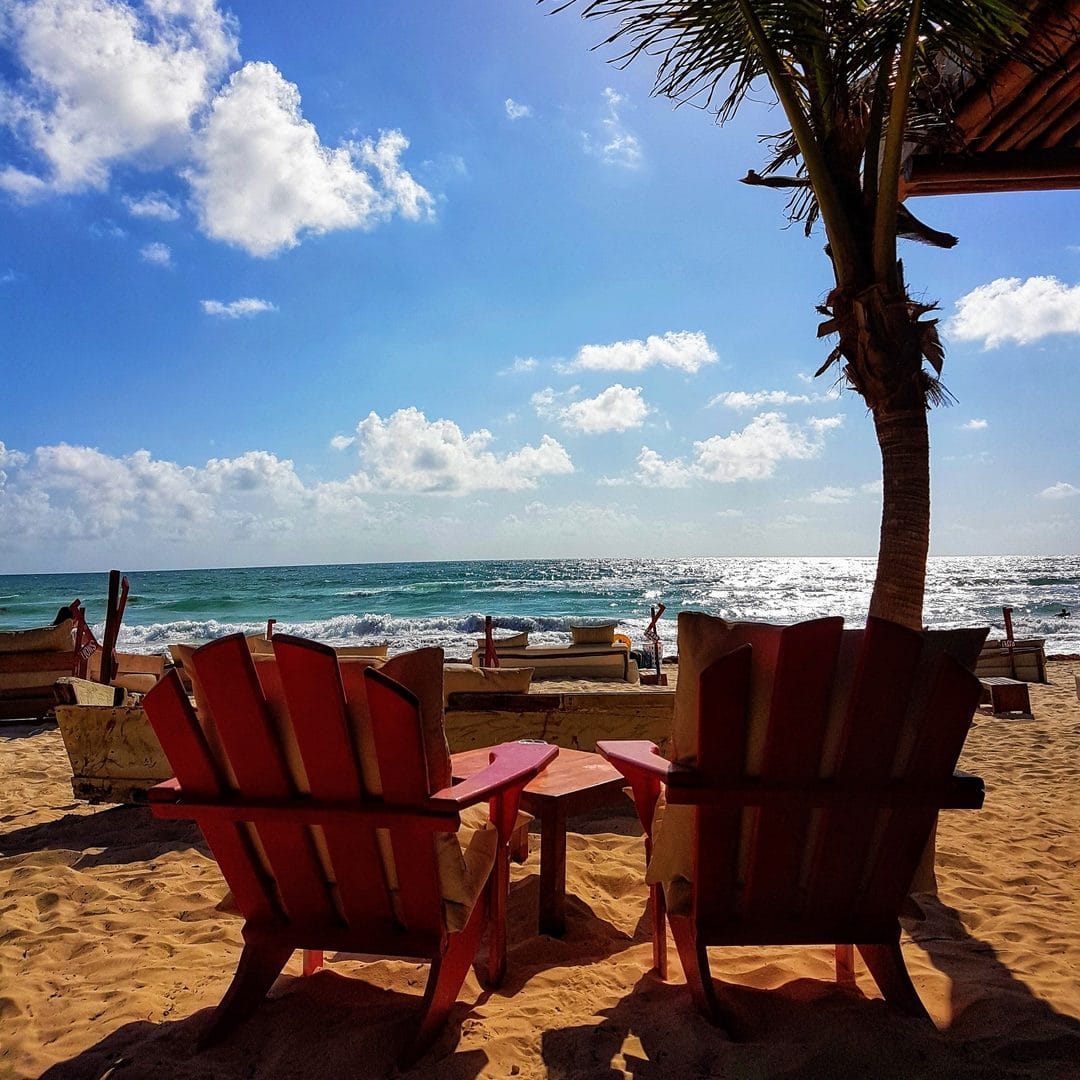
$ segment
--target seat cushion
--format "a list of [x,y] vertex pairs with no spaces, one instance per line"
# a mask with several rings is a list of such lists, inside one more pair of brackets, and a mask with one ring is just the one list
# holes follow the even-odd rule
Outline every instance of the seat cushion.
[[480,668],[459,664],[449,664],[444,667],[443,680],[444,701],[448,700],[450,695],[457,692],[480,693],[523,693],[528,691],[533,674],[534,669],[525,667],[489,668]]
[[574,625],[570,626],[571,638],[573,645],[594,644],[611,645],[613,642],[616,622],[587,625]]

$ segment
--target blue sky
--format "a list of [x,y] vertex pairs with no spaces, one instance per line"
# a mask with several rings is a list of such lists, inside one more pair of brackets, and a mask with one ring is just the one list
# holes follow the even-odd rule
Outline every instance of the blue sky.
[[[0,20],[0,573],[446,558],[748,554],[873,555],[879,524],[880,462],[862,400],[810,375],[825,357],[814,309],[831,282],[821,238],[784,225],[783,194],[736,183],[764,158],[757,136],[782,127],[765,94],[721,130],[704,111],[652,98],[649,64],[618,70],[592,49],[608,28],[520,1],[214,4],[213,0],[13,0]],[[906,273],[915,295],[940,300],[948,353],[943,377],[959,404],[932,412],[933,554],[1076,553],[1080,534],[1080,363],[1080,192],[912,200],[916,214],[961,239],[951,252],[905,245]]]

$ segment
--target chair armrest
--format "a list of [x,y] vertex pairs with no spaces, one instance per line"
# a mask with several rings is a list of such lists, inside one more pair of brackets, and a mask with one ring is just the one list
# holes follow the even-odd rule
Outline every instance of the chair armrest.
[[660,755],[659,748],[653,743],[645,740],[625,741],[600,740],[596,743],[597,752],[617,768],[630,783],[636,810],[641,824],[647,835],[651,837],[652,822],[662,782],[666,782],[676,767]]
[[147,799],[149,803],[177,803],[181,797],[181,791],[178,779],[174,776],[168,780],[161,782],[147,789]]
[[436,792],[429,798],[432,804],[445,804],[450,807],[461,808],[494,798],[511,788],[522,788],[542,771],[558,754],[558,745],[510,742],[497,745],[491,749],[489,765],[464,781]]
[[690,767],[673,767],[667,778],[667,800],[669,804],[735,809],[747,807],[782,806],[812,808],[864,807],[868,812],[885,809],[978,809],[982,806],[984,792],[981,778],[964,774],[954,774],[943,782],[927,783],[898,780],[882,783],[838,782],[831,779],[822,779],[787,782],[741,778],[730,782],[718,781]]
[[673,764],[662,757],[656,744],[646,740],[623,741],[601,740],[596,743],[597,752],[627,776],[623,766],[633,771],[639,770],[662,779],[666,778]]

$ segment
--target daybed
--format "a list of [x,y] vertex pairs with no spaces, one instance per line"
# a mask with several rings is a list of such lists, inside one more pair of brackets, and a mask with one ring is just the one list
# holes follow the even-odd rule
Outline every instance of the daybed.
[[[637,663],[630,656],[628,642],[614,640],[614,622],[597,626],[571,626],[572,643],[568,645],[544,646],[528,645],[528,633],[493,641],[499,668],[533,668],[533,679],[564,678],[620,679],[632,683],[640,682]],[[485,642],[481,639],[471,658],[473,667],[480,667],[485,656]]]

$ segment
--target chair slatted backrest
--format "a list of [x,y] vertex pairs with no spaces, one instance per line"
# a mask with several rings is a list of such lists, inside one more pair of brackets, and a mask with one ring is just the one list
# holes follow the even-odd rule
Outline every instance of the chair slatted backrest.
[[[744,644],[707,666],[701,674],[697,768],[719,784],[758,779],[764,785],[808,785],[824,778],[867,795],[822,809],[800,796],[754,808],[701,807],[697,812],[694,877],[696,922],[706,938],[718,942],[758,941],[817,942],[852,939],[837,933],[840,926],[874,932],[894,923],[933,824],[934,806],[885,810],[873,805],[874,792],[903,784],[944,785],[953,772],[978,699],[978,681],[951,657],[942,655],[927,664],[922,634],[882,620],[869,619],[865,631],[843,633],[841,620],[829,619],[784,627],[740,626]],[[920,684],[930,678],[929,692]]]
[[[176,675],[159,684],[147,710],[185,796],[209,801],[258,802],[297,810],[297,818],[223,823],[211,814],[196,817],[247,922],[280,931],[293,925],[301,937],[321,927],[333,930],[337,942],[353,940],[356,951],[382,951],[378,943],[414,944],[420,956],[443,934],[435,849],[430,831],[411,823],[407,828],[380,829],[345,812],[350,803],[407,806],[423,803],[429,793],[418,705],[407,691],[386,679],[374,689],[382,715],[373,722],[365,699],[367,684],[358,665],[345,682],[332,648],[283,634],[274,637],[275,658],[253,658],[243,635],[234,635],[201,647],[192,658],[206,702],[215,718],[219,751],[212,750]],[[341,817],[315,825],[304,824],[303,810],[314,802],[341,805]],[[357,730],[357,720],[370,728],[378,765],[361,761],[365,733]],[[379,834],[388,835],[396,866],[389,868]],[[381,777],[381,793],[363,778]],[[394,876],[401,893],[395,899],[390,882]]]

